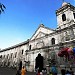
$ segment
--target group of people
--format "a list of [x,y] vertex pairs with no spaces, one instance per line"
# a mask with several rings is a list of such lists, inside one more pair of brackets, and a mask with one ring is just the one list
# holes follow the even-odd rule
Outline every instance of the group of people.
[[[74,72],[71,67],[70,70],[66,69],[66,66],[65,69],[61,69],[61,75],[74,75]],[[52,66],[51,68],[50,75],[57,75],[58,73],[56,66]]]
[[[61,75],[74,75],[74,73],[71,67],[70,70],[66,69],[66,66],[65,69],[61,69]],[[18,69],[16,75],[26,75],[26,69],[23,65],[23,67]],[[57,69],[55,65],[53,65],[50,70],[50,71],[49,75],[57,75],[58,73]],[[36,75],[47,75],[47,71],[46,70],[42,70],[42,72],[40,72],[39,67],[36,72]]]
[[74,75],[74,73],[71,67],[70,70],[66,70],[66,66],[65,69],[61,69],[61,74],[64,75]]
[[[65,69],[61,69],[61,75],[74,75],[74,73],[71,67],[70,70],[66,69],[66,66]],[[54,66],[52,66],[51,70],[50,75],[57,75],[58,73],[57,68]]]
[[47,71],[48,70],[44,69],[41,71],[40,71],[38,67],[36,70],[36,75],[58,75],[56,74],[58,73],[57,70],[56,66],[53,65],[50,70],[50,72],[48,72],[50,74],[47,74]]
[[50,73],[50,75],[57,75],[58,73],[57,69],[55,65],[54,64],[51,68]]
[[26,70],[24,66],[20,69],[18,69],[16,75],[26,75]]

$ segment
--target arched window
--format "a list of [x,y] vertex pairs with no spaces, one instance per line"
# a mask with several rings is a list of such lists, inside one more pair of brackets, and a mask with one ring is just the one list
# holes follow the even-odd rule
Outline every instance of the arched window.
[[7,54],[7,59],[9,59],[9,54]]
[[52,45],[55,44],[55,38],[52,38],[51,41]]
[[4,57],[5,59],[5,54]]
[[17,55],[17,51],[15,54],[15,59]]
[[65,21],[66,21],[66,15],[64,13],[62,16],[62,20]]
[[29,50],[31,50],[31,44],[29,47]]
[[13,54],[12,52],[11,55],[11,59],[13,55]]
[[22,50],[22,55],[24,51],[25,50]]
[[75,13],[73,13],[74,17],[75,20]]
[[0,58],[2,58],[2,55],[0,55]]

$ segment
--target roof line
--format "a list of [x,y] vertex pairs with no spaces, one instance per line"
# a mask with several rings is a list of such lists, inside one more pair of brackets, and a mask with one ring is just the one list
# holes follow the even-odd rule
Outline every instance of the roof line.
[[9,50],[15,48],[19,46],[21,46],[28,43],[29,42],[29,38],[28,40],[15,45],[7,48],[1,50],[0,52],[3,51]]
[[46,29],[55,31],[55,30],[44,26],[44,24],[40,24],[36,31],[34,33],[31,37],[30,39],[34,36],[40,27],[46,28]]

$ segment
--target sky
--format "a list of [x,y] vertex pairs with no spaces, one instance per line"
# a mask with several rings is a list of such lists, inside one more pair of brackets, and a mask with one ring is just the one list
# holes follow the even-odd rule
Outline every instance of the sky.
[[[5,12],[0,15],[0,48],[3,49],[7,48],[20,43],[26,41],[28,39],[30,39],[40,24],[42,23],[47,27],[51,28],[52,29],[56,29],[57,27],[56,11],[58,9],[62,6],[63,0],[4,0],[0,0],[0,2],[6,6]],[[64,0],[66,2],[70,3],[75,6],[75,0]]]

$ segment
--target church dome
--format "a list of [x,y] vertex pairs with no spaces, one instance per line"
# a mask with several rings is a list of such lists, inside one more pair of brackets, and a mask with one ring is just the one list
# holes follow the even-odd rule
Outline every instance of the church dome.
[[62,5],[62,7],[68,4],[69,3],[64,2]]

